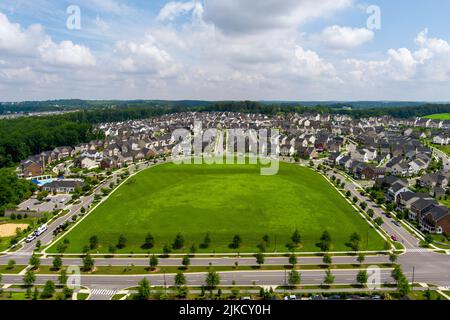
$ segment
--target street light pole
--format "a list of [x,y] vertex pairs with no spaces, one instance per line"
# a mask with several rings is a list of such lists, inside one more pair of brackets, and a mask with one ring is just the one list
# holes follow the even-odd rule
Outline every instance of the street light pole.
[[412,279],[412,286],[414,290],[415,273],[415,266],[413,266]]

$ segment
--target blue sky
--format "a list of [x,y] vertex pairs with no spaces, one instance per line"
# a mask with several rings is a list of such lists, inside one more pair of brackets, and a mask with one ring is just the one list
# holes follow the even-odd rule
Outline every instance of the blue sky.
[[[450,101],[450,44],[450,30],[447,16],[450,11],[450,2],[445,0],[416,1],[303,0],[260,0],[256,1],[228,0],[147,1],[91,0],[63,1],[37,0],[5,0],[0,3],[0,94],[2,101],[69,98],[100,99],[204,99],[212,100],[233,99],[278,100],[411,100]],[[70,5],[77,5],[80,9],[81,30],[70,30],[65,26],[69,15],[65,12]],[[379,6],[381,15],[381,29],[368,29],[366,8],[373,5]]]

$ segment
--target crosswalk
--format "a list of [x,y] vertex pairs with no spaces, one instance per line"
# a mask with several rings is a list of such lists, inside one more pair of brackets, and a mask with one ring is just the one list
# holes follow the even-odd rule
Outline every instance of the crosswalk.
[[117,292],[117,290],[101,289],[92,289],[91,291],[91,295],[100,296],[114,296]]
[[406,251],[409,253],[426,253],[430,252],[430,250],[426,248],[420,248],[416,249],[407,249]]

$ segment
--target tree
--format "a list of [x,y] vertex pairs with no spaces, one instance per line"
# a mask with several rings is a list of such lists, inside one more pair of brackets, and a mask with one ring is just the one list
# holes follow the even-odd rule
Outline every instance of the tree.
[[327,270],[324,278],[324,282],[326,285],[330,285],[334,283],[335,279],[335,277],[330,270]]
[[98,236],[94,235],[90,237],[89,242],[89,246],[91,250],[97,249],[99,245],[99,241]]
[[171,253],[172,249],[170,245],[169,244],[165,244],[163,248],[163,252],[165,255],[169,255]]
[[255,254],[256,262],[259,266],[260,267],[264,264],[265,260],[265,258],[264,254],[260,252],[260,253]]
[[405,296],[409,294],[411,290],[411,287],[407,278],[403,275],[397,281],[397,286],[398,292],[401,296]]
[[358,233],[354,232],[356,233],[352,233],[350,237],[350,244],[351,248],[355,251],[359,251],[360,241],[361,241],[361,237]]
[[62,269],[60,272],[60,274],[58,278],[58,280],[59,284],[65,286],[67,283],[68,278],[67,273],[65,269]]
[[327,230],[325,230],[322,234],[321,238],[320,239],[319,246],[321,249],[321,250],[325,252],[330,250],[331,238],[331,236]]
[[292,233],[291,239],[294,244],[298,246],[301,242],[301,236],[298,230],[296,229],[293,234]]
[[296,255],[294,253],[291,253],[290,257],[289,255],[289,264],[291,264],[294,269],[295,266],[298,262]]
[[366,270],[362,270],[358,272],[356,279],[358,283],[362,286],[365,286],[363,285],[367,284],[368,279],[368,275]]
[[368,209],[367,213],[371,219],[372,217],[373,219],[374,214],[374,210],[370,208],[371,209]]
[[360,206],[364,211],[367,207],[367,203],[366,202],[362,202],[360,205]]
[[149,299],[151,295],[150,282],[145,278],[143,278],[138,284],[138,291],[135,297],[136,299],[141,300],[147,300]]
[[389,255],[389,259],[391,263],[396,263],[398,258],[398,255],[394,252],[393,252]]
[[330,254],[326,253],[325,255],[324,253],[323,259],[323,263],[327,265],[331,265],[332,263],[332,258]]
[[41,246],[41,240],[38,240],[36,243],[35,250],[40,250]]
[[183,286],[187,283],[185,275],[181,272],[179,272],[175,275],[174,282],[177,287],[179,287]]
[[149,263],[150,268],[153,270],[155,270],[159,263],[159,260],[157,256],[156,255],[152,255],[150,258]]
[[36,280],[36,277],[32,270],[28,270],[24,276],[23,278],[23,282],[25,286],[32,286]]
[[62,266],[62,260],[60,256],[55,256],[52,263],[54,271],[55,270],[60,270]]
[[182,260],[182,264],[186,270],[187,268],[188,270],[188,268],[190,264],[191,263],[190,258],[189,256],[184,256]]
[[174,241],[172,245],[173,249],[178,250],[183,248],[184,246],[184,238],[179,232],[176,236]]
[[29,262],[29,266],[30,264],[33,270],[34,270],[38,268],[39,268],[40,264],[40,259],[37,255],[33,254],[30,258]]
[[288,277],[288,281],[289,285],[294,286],[296,286],[300,284],[301,282],[301,276],[299,272],[295,270],[291,270],[289,273]]
[[267,246],[270,244],[270,238],[268,234],[265,234],[262,239],[263,239],[263,243],[264,241]]
[[82,263],[83,261],[83,270],[86,271],[91,271],[94,267],[95,262],[93,258],[92,258],[90,254],[86,254],[83,258]]
[[218,273],[213,270],[210,270],[207,275],[205,281],[206,286],[212,290],[213,289],[217,287],[220,283],[220,277]]
[[195,254],[197,252],[197,248],[195,244],[192,244],[190,248],[189,247],[189,251],[191,254]]
[[122,234],[121,234],[118,239],[118,242],[116,246],[118,249],[122,249],[125,248],[127,241],[126,237]]
[[365,253],[359,253],[357,259],[357,260],[360,264],[360,265],[364,262],[366,258],[364,254]]
[[51,298],[55,292],[55,285],[52,281],[48,280],[45,284],[43,290],[41,294],[41,298],[48,299],[46,298]]
[[434,242],[432,241],[434,241],[432,236],[429,234],[427,234],[424,239],[427,244],[430,244]]
[[235,235],[232,240],[231,245],[230,243],[230,248],[236,249],[239,248],[242,242],[242,239],[240,235]]
[[16,261],[12,259],[11,258],[8,262],[7,267],[8,270],[14,269],[15,265],[16,265]]
[[378,218],[374,219],[374,222],[378,225],[380,226],[384,224],[384,221],[382,217],[376,217]]
[[205,237],[202,244],[199,246],[203,249],[205,249],[209,248],[210,244],[211,244],[211,240],[210,235],[208,232],[205,236]]

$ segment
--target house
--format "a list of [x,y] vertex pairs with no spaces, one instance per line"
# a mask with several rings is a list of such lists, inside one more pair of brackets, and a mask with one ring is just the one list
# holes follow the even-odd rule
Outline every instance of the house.
[[421,196],[421,195],[417,193],[415,193],[411,191],[407,191],[400,194],[399,195],[397,199],[398,208],[401,210],[406,209],[410,210],[411,208],[412,203],[413,203],[422,197]]
[[24,162],[23,160],[19,168],[22,177],[27,178],[34,177],[43,175],[44,171],[43,164],[40,162],[35,161],[31,160],[25,160]]
[[433,207],[439,204],[435,200],[429,199],[423,199],[421,198],[411,204],[410,217],[411,219],[416,220],[420,220],[421,217]]
[[420,159],[416,159],[408,163],[409,167],[409,173],[412,174],[417,174],[421,171],[426,169],[427,168],[427,164]]
[[297,149],[297,152],[298,156],[304,159],[316,159],[318,156],[319,155],[315,148],[311,147],[301,147]]
[[400,183],[404,186],[406,187],[408,186],[408,182],[406,179],[402,179],[394,176],[385,176],[384,178],[380,178],[376,180],[375,185],[376,186],[384,190],[385,190],[389,189],[392,185],[396,183]]
[[44,190],[54,193],[71,193],[75,192],[76,188],[80,187],[80,189],[84,185],[83,181],[79,180],[58,180],[50,183],[46,184],[41,188]]
[[79,157],[81,158],[77,158],[74,162],[75,166],[76,166],[83,169],[90,169],[97,168],[98,166],[98,162],[93,159],[89,157]]
[[419,182],[420,186],[425,187],[432,188],[436,187],[447,188],[448,184],[448,180],[444,175],[439,172],[435,172],[437,173],[432,173],[424,175],[419,179]]
[[447,208],[442,206],[434,206],[433,208],[423,215],[423,217],[419,220],[419,224],[421,229],[427,232],[439,234],[443,234],[450,235],[450,215]]
[[410,167],[408,163],[404,162],[400,162],[400,163],[395,164],[391,169],[392,174],[399,176],[408,176],[410,173]]
[[433,142],[434,144],[443,145],[448,145],[450,141],[450,138],[447,137],[443,135],[440,134],[433,137]]
[[364,165],[362,166],[358,166],[356,169],[355,174],[358,179],[367,180],[374,180],[379,178],[383,178],[385,175],[385,169],[383,168],[377,168],[376,166],[372,165]]
[[389,188],[387,192],[388,200],[392,201],[396,203],[398,197],[401,193],[409,191],[409,189],[401,183],[400,182],[396,182],[398,183],[395,183]]

